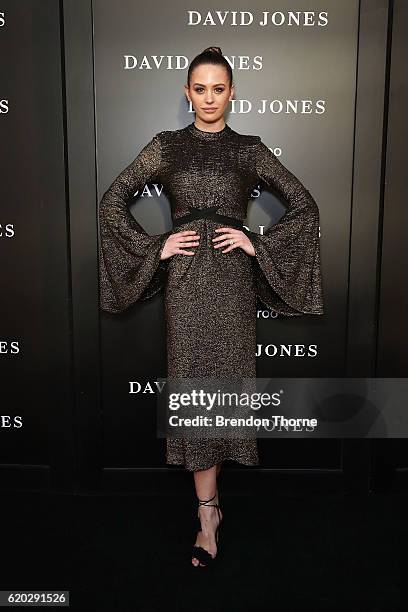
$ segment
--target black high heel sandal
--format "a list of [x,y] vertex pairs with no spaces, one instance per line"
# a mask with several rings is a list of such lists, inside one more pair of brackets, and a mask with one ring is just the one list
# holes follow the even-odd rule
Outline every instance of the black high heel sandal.
[[[202,500],[198,499],[198,506],[203,505],[216,507],[219,521],[215,533],[215,538],[217,546],[217,553],[216,557],[212,557],[212,555],[205,549],[203,547],[194,545],[192,549],[191,557],[195,558],[199,561],[199,565],[193,567],[205,567],[213,563],[218,556],[218,552],[219,530],[221,522],[220,509],[219,504],[212,504],[208,503],[217,497],[217,492],[213,497],[208,500]],[[196,531],[201,531],[201,524],[200,519],[197,513],[196,522]]]

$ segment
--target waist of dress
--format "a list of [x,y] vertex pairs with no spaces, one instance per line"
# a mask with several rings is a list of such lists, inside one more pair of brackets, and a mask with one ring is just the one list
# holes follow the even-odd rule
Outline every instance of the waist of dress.
[[243,226],[243,221],[229,216],[220,214],[216,212],[219,207],[217,206],[201,209],[189,206],[190,213],[184,215],[173,220],[173,226],[178,226],[189,222],[195,220],[204,218],[211,219],[220,223],[227,225],[231,225],[241,230]]

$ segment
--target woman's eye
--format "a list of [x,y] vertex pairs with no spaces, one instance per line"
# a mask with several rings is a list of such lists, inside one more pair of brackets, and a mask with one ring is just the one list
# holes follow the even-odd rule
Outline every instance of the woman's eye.
[[[219,92],[217,93],[222,93],[224,90],[225,89],[218,87],[220,88],[216,88],[215,91]],[[203,88],[195,88],[195,90],[197,93],[201,93],[203,90]]]

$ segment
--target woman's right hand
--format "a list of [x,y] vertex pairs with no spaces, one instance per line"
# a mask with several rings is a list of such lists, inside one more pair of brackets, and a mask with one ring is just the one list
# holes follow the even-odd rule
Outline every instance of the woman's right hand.
[[162,250],[160,260],[164,260],[170,258],[173,254],[194,255],[194,251],[183,250],[187,247],[198,246],[200,237],[195,230],[185,230],[170,235],[167,239]]

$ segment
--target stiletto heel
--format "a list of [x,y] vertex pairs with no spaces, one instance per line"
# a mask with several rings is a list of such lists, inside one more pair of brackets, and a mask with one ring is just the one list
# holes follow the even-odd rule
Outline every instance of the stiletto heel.
[[[212,556],[207,550],[200,546],[194,545],[192,549],[192,554],[191,556],[197,559],[200,563],[195,567],[205,567],[211,564],[215,561],[216,557],[212,557]],[[208,503],[215,499],[217,493],[213,497],[208,500],[202,500],[198,499],[198,507],[202,505],[215,507],[217,509],[218,519],[218,524],[215,531],[215,539],[217,546],[217,555],[218,557],[218,552],[219,532],[221,521],[220,509],[219,504],[214,504]],[[196,519],[196,531],[202,531],[201,526],[201,522],[198,513]]]

